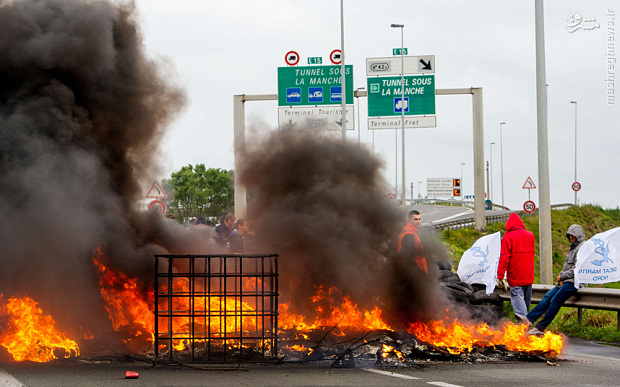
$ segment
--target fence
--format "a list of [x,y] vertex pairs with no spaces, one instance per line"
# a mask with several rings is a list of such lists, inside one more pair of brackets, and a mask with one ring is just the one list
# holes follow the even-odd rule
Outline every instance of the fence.
[[213,362],[226,362],[261,361],[277,358],[278,274],[278,255],[223,255],[155,255],[155,358],[169,357],[170,361],[174,359]]

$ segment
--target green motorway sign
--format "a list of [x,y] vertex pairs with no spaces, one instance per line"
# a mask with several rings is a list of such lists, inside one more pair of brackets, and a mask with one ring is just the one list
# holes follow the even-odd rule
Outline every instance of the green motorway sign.
[[[341,76],[340,74],[341,66],[304,66],[296,67],[278,67],[278,106],[336,105],[342,104],[341,93]],[[346,95],[346,104],[353,104],[353,65],[347,65],[345,69]]]
[[308,57],[308,64],[322,64],[322,57]]
[[[397,56],[403,55],[407,55],[408,53],[407,48],[394,48],[393,50],[393,54],[394,56],[399,55]],[[401,54],[402,51],[404,51],[405,52]]]
[[394,77],[371,77],[367,78],[368,101],[368,117],[400,116],[404,106],[406,116],[415,115],[435,115],[435,84],[434,75],[404,76],[405,86],[404,104],[401,97],[402,88],[400,76]]

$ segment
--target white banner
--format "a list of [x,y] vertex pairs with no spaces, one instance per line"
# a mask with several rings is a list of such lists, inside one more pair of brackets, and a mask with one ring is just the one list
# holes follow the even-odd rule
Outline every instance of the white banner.
[[501,231],[493,234],[485,236],[477,240],[471,248],[466,251],[461,258],[457,271],[461,281],[468,283],[482,283],[486,285],[486,294],[493,293],[496,284],[497,272],[501,249]]
[[580,248],[577,255],[577,262],[575,266],[575,287],[579,288],[579,283],[598,284],[620,281],[618,266],[620,262],[619,256],[620,248],[620,227],[597,234],[583,244]]

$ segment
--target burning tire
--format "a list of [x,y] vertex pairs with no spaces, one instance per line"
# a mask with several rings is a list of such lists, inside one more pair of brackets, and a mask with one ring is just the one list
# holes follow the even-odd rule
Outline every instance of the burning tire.
[[439,270],[438,278],[439,282],[448,283],[457,283],[461,282],[460,278],[457,273],[455,273],[450,270]]
[[474,291],[472,287],[468,284],[463,282],[450,283],[444,282],[439,282],[443,290],[447,293],[448,297],[456,302],[469,304],[473,295]]
[[475,291],[472,296],[471,303],[475,305],[485,305],[487,304],[495,306],[503,307],[503,301],[499,295],[494,293],[487,295],[485,290]]

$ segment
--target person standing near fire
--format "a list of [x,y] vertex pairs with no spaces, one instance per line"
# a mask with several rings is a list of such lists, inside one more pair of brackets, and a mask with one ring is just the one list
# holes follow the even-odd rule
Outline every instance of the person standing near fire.
[[[530,335],[543,335],[547,327],[553,320],[566,300],[567,300],[579,290],[574,285],[574,271],[577,260],[577,254],[586,239],[583,228],[580,225],[574,224],[568,228],[566,235],[571,243],[562,270],[556,278],[557,283],[543,298],[531,312],[521,316],[516,316],[528,325],[533,324],[537,319],[544,315],[543,319],[533,328],[529,332]],[[587,284],[580,284],[579,287],[587,287]]]
[[418,232],[421,221],[421,215],[419,211],[415,210],[411,210],[408,215],[408,220],[398,236],[398,241],[397,246],[398,252],[404,259],[413,258],[418,268],[428,274],[427,262],[421,241],[418,235]]
[[510,299],[516,317],[528,314],[531,305],[532,285],[534,280],[535,258],[535,238],[532,232],[526,230],[524,223],[516,213],[512,213],[509,218],[505,226],[506,232],[502,240],[500,257],[497,274],[497,282],[500,287],[507,291],[505,276],[510,287]]
[[244,219],[239,219],[236,223],[233,231],[229,234],[228,239],[230,247],[232,253],[239,254],[244,254],[248,252],[251,242],[251,236],[249,232],[251,228],[249,221]]
[[220,219],[220,224],[214,228],[215,234],[215,240],[217,245],[223,246],[227,246],[228,244],[227,238],[233,230],[233,226],[235,225],[236,219],[235,215],[231,213],[224,213]]

